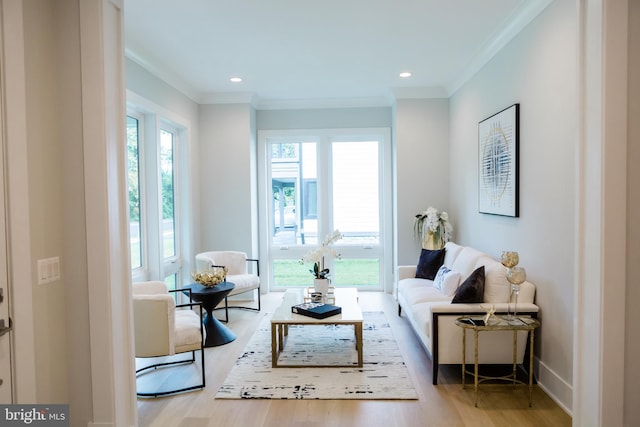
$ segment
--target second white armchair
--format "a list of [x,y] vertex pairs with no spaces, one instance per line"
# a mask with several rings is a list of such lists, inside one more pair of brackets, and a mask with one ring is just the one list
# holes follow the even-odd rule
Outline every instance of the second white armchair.
[[[227,277],[227,281],[235,284],[234,290],[229,293],[228,297],[248,292],[256,291],[257,295],[257,306],[247,306],[229,305],[226,297],[225,300],[225,321],[228,321],[228,308],[239,308],[260,311],[261,307],[260,282],[259,273],[259,261],[256,259],[250,259],[245,252],[235,251],[208,251],[196,254],[196,265],[197,271],[205,271],[214,266],[224,266],[228,268]],[[250,272],[248,268],[249,263],[255,262],[255,273]]]

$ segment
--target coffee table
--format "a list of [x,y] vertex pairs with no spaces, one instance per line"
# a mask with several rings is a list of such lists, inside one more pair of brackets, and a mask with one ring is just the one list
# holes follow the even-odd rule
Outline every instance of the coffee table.
[[283,351],[288,333],[288,326],[293,325],[353,325],[355,334],[357,355],[357,367],[363,367],[363,341],[362,337],[363,317],[362,311],[358,303],[358,293],[356,288],[335,288],[335,305],[342,307],[342,313],[322,319],[318,319],[290,312],[292,306],[304,302],[304,289],[289,289],[284,293],[282,302],[272,317],[271,322],[272,354],[272,368],[285,367],[353,367],[353,364],[347,365],[289,365],[283,366],[278,364],[279,355]]

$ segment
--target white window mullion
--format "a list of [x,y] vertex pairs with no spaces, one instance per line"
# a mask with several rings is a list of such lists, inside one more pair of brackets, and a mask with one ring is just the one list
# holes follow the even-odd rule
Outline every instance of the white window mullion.
[[161,241],[160,236],[160,223],[158,211],[159,189],[158,177],[159,157],[157,146],[159,138],[159,125],[156,114],[145,114],[145,132],[146,136],[144,141],[145,151],[146,155],[144,159],[145,167],[146,195],[145,199],[146,211],[147,236],[148,258],[148,266],[150,278],[159,278],[161,273],[161,267],[159,258]]
[[319,244],[332,230],[332,219],[331,176],[331,145],[328,136],[322,136],[318,141],[317,147],[318,155],[317,169],[318,171],[317,185],[318,203],[318,213],[317,238]]
[[[165,278],[175,275],[175,285],[180,286],[180,279],[178,274],[181,267],[181,262],[180,219],[179,185],[178,179],[179,175],[179,133],[177,129],[167,124],[162,124],[161,133],[162,137],[166,138],[164,143],[168,144],[165,149],[171,149],[171,156],[163,161],[168,162],[163,166],[161,163],[158,170],[159,192],[159,213],[161,228],[161,256],[163,260],[162,270],[163,272],[162,277]],[[167,167],[167,171],[171,177],[171,193],[164,194],[163,181],[162,177],[163,173],[163,167]],[[164,196],[170,196],[173,201],[172,212],[171,218],[164,218]],[[159,146],[159,153],[163,148]]]

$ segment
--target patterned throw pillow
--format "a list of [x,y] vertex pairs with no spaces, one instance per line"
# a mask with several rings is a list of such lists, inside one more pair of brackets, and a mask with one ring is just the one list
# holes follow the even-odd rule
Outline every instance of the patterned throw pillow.
[[433,286],[441,291],[444,295],[448,296],[452,296],[455,292],[458,287],[461,277],[459,273],[451,270],[443,265],[439,269],[435,277]]

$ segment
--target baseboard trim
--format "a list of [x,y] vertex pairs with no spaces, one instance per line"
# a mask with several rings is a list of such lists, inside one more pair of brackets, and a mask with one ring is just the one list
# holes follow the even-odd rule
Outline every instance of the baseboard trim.
[[572,415],[573,387],[545,364],[536,357],[534,358],[534,369],[537,374],[536,375],[538,386],[570,416]]

